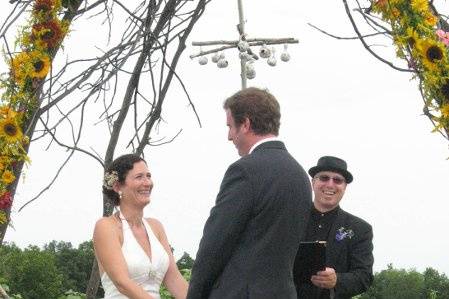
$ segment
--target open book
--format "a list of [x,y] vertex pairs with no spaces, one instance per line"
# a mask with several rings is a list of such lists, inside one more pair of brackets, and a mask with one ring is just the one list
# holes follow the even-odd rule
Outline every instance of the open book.
[[299,282],[306,283],[310,282],[311,276],[316,274],[319,271],[325,270],[326,256],[326,241],[309,241],[307,242],[300,242],[298,252],[300,256],[302,269],[300,269],[301,275],[299,278]]

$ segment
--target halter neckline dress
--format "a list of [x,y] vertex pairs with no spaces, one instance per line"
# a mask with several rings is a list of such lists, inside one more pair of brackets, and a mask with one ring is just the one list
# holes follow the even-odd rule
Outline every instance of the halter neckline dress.
[[[133,234],[129,225],[121,213],[120,214],[123,230],[123,239],[122,252],[127,264],[129,274],[131,279],[137,283],[155,299],[160,299],[159,289],[169,265],[169,258],[167,253],[153,232],[150,226],[146,220],[142,219],[146,232],[150,242],[151,252],[151,260],[137,241]],[[104,299],[128,299],[125,295],[121,294],[105,272],[101,275],[101,280],[105,295]]]

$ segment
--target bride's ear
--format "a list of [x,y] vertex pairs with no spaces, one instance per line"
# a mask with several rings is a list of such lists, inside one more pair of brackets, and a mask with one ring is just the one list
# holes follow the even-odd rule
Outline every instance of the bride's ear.
[[117,180],[116,183],[115,181],[112,187],[113,189],[116,193],[120,193],[121,191],[120,184]]

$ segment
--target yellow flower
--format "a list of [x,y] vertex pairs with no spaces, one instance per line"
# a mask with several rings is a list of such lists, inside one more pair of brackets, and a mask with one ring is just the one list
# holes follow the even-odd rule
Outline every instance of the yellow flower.
[[427,12],[428,10],[428,0],[411,0],[411,6],[414,11],[419,12]]
[[1,179],[2,182],[7,185],[11,183],[15,180],[15,176],[14,175],[10,170],[7,170],[3,172]]
[[41,52],[37,51],[31,51],[29,55],[31,62],[33,66],[32,71],[30,75],[35,78],[39,78],[41,79],[46,77],[50,68],[50,60],[48,56]]
[[7,222],[7,218],[5,212],[1,211],[0,212],[0,225],[5,223]]
[[22,140],[23,136],[22,132],[15,119],[11,118],[5,118],[7,119],[0,120],[0,137],[4,137],[7,142],[12,143]]
[[16,118],[18,115],[18,113],[9,107],[7,106],[1,106],[0,109],[0,119],[1,117],[6,118]]
[[431,13],[427,13],[429,14],[426,14],[424,18],[425,18],[425,19],[424,23],[428,26],[432,27],[435,26],[438,20],[438,18],[432,14]]
[[407,42],[410,47],[411,48],[413,49],[419,40],[419,36],[418,34],[413,28],[409,27],[406,30],[407,37]]
[[0,161],[0,171],[2,171],[6,168],[5,167],[4,163]]
[[443,44],[437,41],[429,39],[424,39],[418,41],[417,47],[424,65],[428,70],[434,70],[434,71],[438,69],[438,64],[444,61],[446,57],[446,52]]
[[30,62],[30,58],[27,52],[21,52],[12,58],[12,60],[10,64],[12,75],[15,81],[20,85],[24,85],[24,82],[26,78],[31,72],[32,71]]
[[0,162],[4,164],[9,164],[11,163],[11,159],[7,156],[4,156],[0,155]]
[[443,117],[448,118],[449,118],[449,104],[444,104],[441,109],[441,113]]
[[30,52],[22,52],[13,57],[11,64],[11,70],[14,78],[17,83],[23,87],[24,84],[27,77],[43,79],[47,75],[50,68],[50,58],[44,53],[40,51],[35,50]]

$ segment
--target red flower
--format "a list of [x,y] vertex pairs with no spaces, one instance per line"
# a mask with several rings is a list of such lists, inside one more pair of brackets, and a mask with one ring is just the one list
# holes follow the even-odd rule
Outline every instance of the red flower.
[[47,13],[52,10],[52,6],[54,6],[54,1],[52,0],[37,0],[34,5],[34,12],[37,13]]
[[10,192],[6,192],[1,195],[0,198],[0,209],[6,209],[10,207],[11,207],[12,201],[11,193]]
[[33,25],[33,38],[42,40],[46,44],[47,48],[51,49],[57,47],[60,42],[62,38],[62,31],[59,23],[51,19],[50,21],[38,24]]

